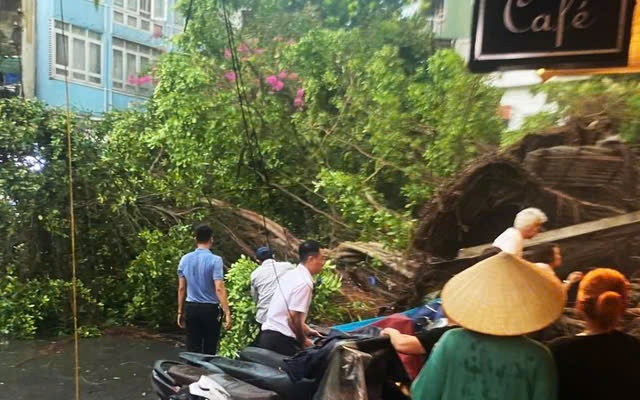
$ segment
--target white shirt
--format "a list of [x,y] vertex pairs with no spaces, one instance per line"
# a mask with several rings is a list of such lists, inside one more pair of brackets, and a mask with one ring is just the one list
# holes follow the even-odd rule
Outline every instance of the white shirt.
[[262,262],[261,266],[254,270],[251,275],[251,293],[252,297],[257,304],[256,321],[260,324],[265,323],[268,308],[279,281],[281,282],[284,275],[296,267],[288,262],[277,262],[273,259],[267,259]]
[[295,311],[307,314],[311,302],[313,290],[313,283],[312,276],[304,265],[299,264],[295,269],[286,273],[280,281],[280,287],[275,290],[270,304],[268,309],[266,321],[262,324],[262,330],[270,330],[279,332],[287,336],[295,338],[295,334],[289,325],[289,311]]
[[516,256],[522,258],[523,252],[523,244],[524,240],[522,234],[518,229],[511,227],[504,231],[501,235],[497,237],[493,243],[493,246],[501,249],[502,251]]
[[552,267],[548,264],[544,263],[535,263],[536,266],[540,268],[546,273],[553,277],[554,278],[558,279],[556,274]]

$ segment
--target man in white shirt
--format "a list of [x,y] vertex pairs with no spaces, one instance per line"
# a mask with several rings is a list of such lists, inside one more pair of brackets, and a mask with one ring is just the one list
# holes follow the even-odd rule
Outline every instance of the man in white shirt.
[[311,240],[302,243],[299,247],[300,264],[294,269],[288,272],[279,280],[268,308],[266,320],[262,326],[262,330],[257,340],[256,346],[277,352],[284,355],[291,356],[305,348],[313,345],[307,336],[319,336],[318,332],[308,327],[305,321],[312,298],[314,284],[312,276],[320,273],[324,265],[325,258],[319,243]]
[[523,245],[524,239],[528,239],[532,238],[538,234],[542,225],[548,220],[547,216],[540,210],[536,208],[528,208],[519,212],[515,218],[513,227],[509,228],[505,231],[493,241],[493,246],[498,248],[505,252],[516,256],[522,258],[523,250]]
[[286,273],[294,269],[294,265],[288,262],[277,262],[274,258],[272,251],[267,247],[259,247],[256,252],[256,259],[260,262],[260,266],[253,271],[251,275],[251,294],[253,299],[257,305],[257,309],[255,319],[261,326],[265,322],[269,305],[274,293],[277,289],[279,282]]

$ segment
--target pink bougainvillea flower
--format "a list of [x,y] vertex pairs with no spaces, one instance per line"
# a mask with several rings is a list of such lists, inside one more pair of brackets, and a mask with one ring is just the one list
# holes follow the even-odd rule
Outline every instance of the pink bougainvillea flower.
[[261,48],[256,48],[255,50],[254,48],[254,53],[258,55],[263,54],[265,51],[265,49]]
[[278,75],[279,78],[282,79],[286,79],[288,75],[286,71],[281,71]]
[[293,72],[288,75],[288,79],[293,80],[297,80],[299,76],[298,75],[297,73]]
[[138,81],[137,77],[130,75],[127,79],[127,83],[131,85],[136,85]]
[[137,83],[139,84],[137,85],[142,85],[151,82],[152,78],[150,77],[152,76],[146,75],[139,78]]
[[236,75],[234,71],[228,71],[224,73],[224,78],[228,80],[230,82],[235,82],[236,78]]
[[272,75],[265,77],[265,82],[270,85],[273,86],[278,80],[277,76],[273,75]]
[[304,100],[305,90],[301,88],[299,88],[298,90],[297,88],[296,96],[293,102],[293,105],[297,108],[301,108],[305,105]]
[[238,48],[238,52],[242,53],[246,53],[249,52],[249,48],[245,43],[241,43]]
[[230,50],[231,49],[225,48],[224,52],[224,56],[226,59],[230,59],[232,58],[232,54]]
[[278,79],[279,78],[275,75],[271,75],[265,78],[265,83],[266,83],[271,86],[272,91],[277,92],[281,91],[282,90],[284,86],[284,82]]

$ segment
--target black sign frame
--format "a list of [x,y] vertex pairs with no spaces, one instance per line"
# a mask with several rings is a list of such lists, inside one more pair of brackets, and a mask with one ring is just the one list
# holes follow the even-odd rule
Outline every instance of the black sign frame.
[[[627,66],[635,0],[475,0],[470,51],[469,68],[472,72],[490,72],[499,70],[552,68],[556,69],[595,68]],[[586,28],[574,35],[574,49],[568,48],[554,49],[554,44],[552,40],[548,49],[541,49],[541,35],[556,35],[557,27],[551,32],[534,32],[530,29],[515,33],[507,28],[505,7],[516,4],[520,12],[529,6],[535,7],[540,4],[558,3],[556,9],[560,10],[561,5],[572,4],[575,8],[590,4],[589,2],[608,2],[596,5],[609,10],[615,9],[619,3],[619,13],[610,12],[609,15],[598,15],[598,19],[594,18],[597,28],[606,28],[604,35],[602,29],[588,32]],[[604,37],[608,38],[609,46],[595,46],[596,43],[604,44]],[[557,15],[555,21],[548,19],[549,28],[555,23],[560,23]],[[542,18],[536,28],[541,28],[546,21]],[[585,48],[585,43],[594,44],[593,48]],[[487,51],[488,47],[495,51]]]

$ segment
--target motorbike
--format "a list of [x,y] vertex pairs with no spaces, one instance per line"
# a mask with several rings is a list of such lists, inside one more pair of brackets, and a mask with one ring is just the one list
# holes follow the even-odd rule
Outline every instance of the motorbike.
[[[281,398],[275,392],[262,389],[225,373],[220,369],[210,366],[206,369],[189,365],[182,362],[166,360],[157,360],[154,365],[151,378],[153,390],[160,400],[182,400],[202,398],[207,399],[207,397],[201,395],[197,397],[192,395],[191,385],[198,384],[202,377],[206,377],[222,389],[208,397],[215,399],[236,400],[276,400]],[[208,389],[201,386],[199,389]]]
[[152,373],[152,387],[160,400],[200,400],[204,399],[225,400],[310,400],[314,398],[325,398],[334,392],[342,398],[381,400],[409,400],[408,389],[410,381],[402,364],[388,338],[377,336],[366,338],[358,337],[340,342],[321,365],[309,376],[291,378],[287,365],[287,357],[269,350],[250,346],[241,351],[237,360],[214,355],[186,352],[179,353],[180,361],[159,360],[154,365]]

